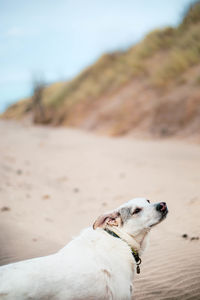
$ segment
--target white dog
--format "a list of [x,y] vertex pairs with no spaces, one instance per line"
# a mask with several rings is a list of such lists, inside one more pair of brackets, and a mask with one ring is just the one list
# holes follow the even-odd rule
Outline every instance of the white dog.
[[146,198],[136,198],[121,206],[117,209],[99,217],[94,223],[93,228],[89,228],[83,231],[82,234],[73,240],[66,246],[57,253],[49,256],[32,259],[0,267],[0,300],[7,300],[93,300],[113,299],[116,300],[126,300],[131,299],[133,289],[132,285],[135,271],[140,272],[140,266],[141,261],[140,256],[145,246],[147,235],[151,227],[159,223],[166,216],[168,211],[165,203],[163,202],[152,204]]

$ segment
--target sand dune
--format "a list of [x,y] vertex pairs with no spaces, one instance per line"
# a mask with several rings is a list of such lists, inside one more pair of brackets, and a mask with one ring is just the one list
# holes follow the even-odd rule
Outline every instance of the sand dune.
[[[200,299],[200,240],[191,238],[200,237],[200,195],[199,191],[200,175],[200,145],[188,145],[182,142],[165,140],[161,141],[146,141],[124,138],[114,139],[96,136],[71,129],[61,129],[37,127],[11,122],[0,121],[0,127],[0,217],[0,264],[40,255],[46,255],[55,251],[64,245],[83,228],[91,224],[98,215],[105,211],[115,207],[135,196],[145,196],[154,201],[166,201],[169,208],[169,216],[162,224],[152,230],[150,244],[144,255],[141,270],[141,274],[136,276],[135,285],[135,300]],[[183,238],[182,234],[188,234],[187,238]]]

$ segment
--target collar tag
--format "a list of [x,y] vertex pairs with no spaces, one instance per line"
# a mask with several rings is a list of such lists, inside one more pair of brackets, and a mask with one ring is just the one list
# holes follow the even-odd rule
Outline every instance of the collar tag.
[[140,274],[140,267],[141,266],[137,265],[136,270],[137,274]]

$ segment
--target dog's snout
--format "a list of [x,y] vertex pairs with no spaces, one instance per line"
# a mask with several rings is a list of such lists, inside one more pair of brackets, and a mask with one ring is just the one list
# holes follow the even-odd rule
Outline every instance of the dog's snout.
[[167,208],[167,206],[165,202],[161,202],[157,204],[156,209],[157,210],[161,212],[166,212]]

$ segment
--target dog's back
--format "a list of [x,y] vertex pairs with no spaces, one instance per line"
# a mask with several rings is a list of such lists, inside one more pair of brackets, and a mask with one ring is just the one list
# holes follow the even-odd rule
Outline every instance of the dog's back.
[[[132,280],[129,258],[129,250],[122,241],[122,250],[120,254],[119,241],[115,240],[104,232],[96,230],[88,229],[79,236],[67,245],[67,246],[57,253],[49,256],[32,259],[4,266],[0,268],[0,299],[3,300],[48,300],[97,299],[123,299],[123,295],[129,293],[125,299],[129,299],[130,293],[130,284]],[[119,271],[123,265],[124,275]],[[117,242],[117,256],[114,250]],[[126,256],[128,252],[128,262]],[[121,255],[121,263],[119,260]]]

